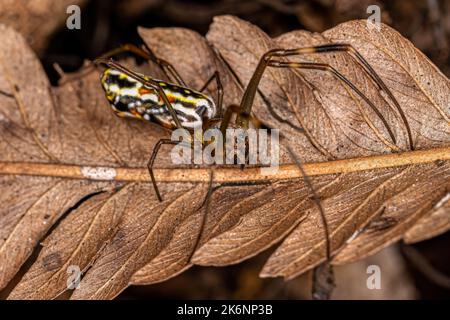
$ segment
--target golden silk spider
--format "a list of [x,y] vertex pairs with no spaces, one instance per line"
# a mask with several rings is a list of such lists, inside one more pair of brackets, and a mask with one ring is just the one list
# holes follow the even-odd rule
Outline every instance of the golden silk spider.
[[[396,139],[388,123],[376,106],[362,91],[341,73],[329,64],[308,62],[293,62],[285,59],[290,57],[316,53],[344,52],[351,56],[354,60],[371,79],[377,87],[387,95],[396,107],[406,128],[409,142],[409,148],[413,149],[412,137],[407,120],[398,102],[384,82],[361,54],[349,44],[338,43],[291,49],[273,49],[262,55],[250,80],[246,87],[239,106],[230,106],[222,113],[223,91],[219,73],[215,72],[201,88],[197,90],[188,87],[174,67],[170,63],[155,56],[151,49],[146,46],[140,48],[133,45],[125,45],[104,55],[96,60],[95,64],[102,64],[107,66],[101,77],[101,83],[112,109],[118,116],[136,118],[156,122],[170,129],[184,128],[192,132],[194,128],[199,127],[208,128],[212,123],[220,121],[220,128],[223,133],[230,124],[233,114],[235,114],[234,126],[247,130],[250,126],[252,107],[260,81],[267,67],[276,68],[301,69],[315,70],[329,73],[349,88],[366,102],[383,124],[395,145]],[[130,52],[155,63],[162,69],[169,78],[174,79],[176,83],[171,83],[153,78],[133,71],[115,61],[110,57],[123,52]],[[332,258],[327,223],[322,206],[309,178],[305,173],[299,160],[288,145],[287,150],[301,172],[305,183],[311,191],[312,197],[318,208],[322,219],[326,240],[326,256],[328,263]],[[159,200],[162,200],[153,172],[153,165],[161,146],[165,144],[176,144],[180,142],[167,139],[160,139],[155,146],[149,159],[147,166],[155,192]],[[212,81],[216,81],[217,91],[217,98],[215,103],[213,98],[202,92]],[[213,182],[211,174],[208,193],[202,206],[206,204],[206,213],[212,192],[217,189],[212,187]],[[233,185],[252,184],[252,182],[242,182]],[[202,224],[197,241],[198,242],[203,229]],[[192,253],[196,251],[197,243]],[[222,184],[217,187],[228,186]]]

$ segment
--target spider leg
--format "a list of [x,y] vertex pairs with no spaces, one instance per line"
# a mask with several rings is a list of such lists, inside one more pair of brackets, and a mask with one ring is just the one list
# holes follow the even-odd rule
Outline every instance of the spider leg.
[[234,114],[238,114],[239,110],[239,106],[235,105],[232,105],[228,106],[224,113],[220,127],[220,130],[225,141],[226,134],[226,130],[228,127],[231,121],[233,113]]
[[[381,89],[389,96],[394,103],[400,114],[407,130],[410,147],[413,150],[413,145],[409,125],[404,114],[397,101],[385,84],[363,57],[352,47],[347,45],[330,45],[324,46],[312,47],[288,50],[278,49],[272,50],[263,55],[246,89],[242,98],[236,123],[240,127],[247,129],[252,107],[259,83],[267,67],[294,68],[319,70],[331,73],[335,77],[349,87],[365,101],[372,109],[380,119],[387,130],[394,144],[396,143],[395,137],[389,125],[381,113],[371,101],[350,81],[338,71],[328,64],[318,63],[301,63],[280,61],[282,57],[311,53],[318,53],[334,51],[347,51],[358,61],[365,71],[378,86]],[[288,152],[296,164],[304,178],[305,183],[311,191],[313,200],[318,208],[323,224],[326,242],[326,253],[327,265],[325,269],[328,273],[328,281],[333,285],[333,276],[330,264],[331,258],[331,247],[328,223],[320,199],[317,195],[309,178],[304,171],[302,163],[288,145]]]
[[[102,63],[114,68],[140,82],[145,86],[156,89],[167,107],[177,128],[183,128],[175,112],[163,89],[158,82],[151,79],[144,78],[140,75],[130,70],[113,60],[102,57],[96,60],[96,63]],[[170,144],[175,145],[180,143],[180,142],[167,139],[162,139],[157,142],[154,148],[147,165],[155,192],[159,201],[163,201],[154,176],[153,167],[158,152],[163,144]],[[218,105],[221,109],[223,98],[223,91],[218,72],[215,72],[206,83],[203,87],[202,90],[214,79],[216,79],[218,92]],[[131,47],[135,49],[140,49],[136,47]]]
[[[331,259],[331,252],[330,248],[329,237],[328,224],[326,219],[324,210],[321,204],[319,196],[316,193],[311,181],[304,170],[302,163],[300,160],[287,144],[287,149],[291,157],[294,161],[299,169],[304,179],[305,183],[310,190],[312,194],[312,198],[316,205],[319,210],[325,231],[325,238],[327,239],[326,248],[326,256],[328,261],[332,260]],[[232,105],[227,108],[221,126],[221,132],[225,138],[225,131],[229,124],[231,117],[233,113],[238,113],[239,109],[237,105]],[[239,182],[234,182],[223,184],[218,186],[219,188],[223,186],[234,186],[246,184]],[[283,135],[280,135],[281,139],[285,139]],[[203,206],[206,202],[206,197],[202,205]],[[256,182],[252,184],[260,184]],[[217,187],[210,193],[215,191]],[[250,120],[253,117],[249,116]],[[246,182],[247,184],[250,182]]]
[[293,56],[316,53],[318,54],[334,52],[345,52],[357,63],[362,67],[365,72],[378,87],[380,90],[384,91],[393,103],[395,107],[398,111],[407,131],[409,146],[412,151],[414,147],[411,130],[406,116],[392,92],[378,74],[363,56],[350,44],[340,43],[330,44],[290,49],[276,49],[268,52],[263,56],[267,56],[266,59],[272,57],[286,57]]
[[[192,257],[197,249],[199,245],[201,237],[203,233],[206,221],[210,208],[210,201],[212,196],[214,192],[221,188],[225,187],[244,186],[248,186],[266,184],[270,184],[270,181],[250,181],[228,182],[222,183],[218,185],[213,187],[214,173],[214,167],[212,167],[209,182],[208,191],[205,196],[198,210],[204,209],[204,214],[202,215],[202,219],[201,224],[194,247],[190,254],[188,261],[190,261]],[[239,114],[239,106],[235,105],[231,105],[227,107],[223,116],[221,119],[220,130],[223,138],[223,150],[225,150],[225,144],[226,130],[229,126],[233,114]],[[218,77],[217,71],[207,82],[202,88],[201,91],[203,91],[212,80],[214,76]],[[246,157],[248,156],[247,151],[247,144],[246,147]],[[221,86],[218,82],[218,87],[222,87]],[[223,102],[220,98],[220,104]],[[252,117],[249,118],[253,119]]]
[[222,108],[223,102],[223,94],[224,94],[219,72],[215,71],[211,77],[204,84],[199,91],[202,92],[208,87],[210,83],[214,80],[216,81],[217,101],[218,114],[217,117],[219,120],[222,116],[223,106]]
[[414,151],[414,146],[410,127],[407,118],[394,95],[378,74],[363,56],[350,44],[340,43],[335,44],[319,45],[320,46],[307,47],[289,50],[284,50],[285,52],[284,56],[288,56],[305,54],[312,53],[345,52],[362,67],[379,89],[385,92],[394,104],[400,115],[407,131],[408,138],[410,149]]
[[146,50],[141,49],[144,53],[148,55],[148,59],[154,62],[160,66],[162,70],[166,73],[166,75],[170,74],[175,81],[180,85],[186,87],[187,85],[186,83],[177,71],[175,67],[169,62],[156,56],[148,45],[144,43],[144,47]]
[[[290,156],[296,164],[301,174],[306,185],[310,190],[314,202],[319,211],[323,228],[325,241],[326,259],[326,263],[314,269],[312,295],[314,299],[329,299],[329,295],[330,295],[335,286],[335,280],[333,267],[331,265],[332,256],[331,249],[331,245],[329,229],[329,225],[320,198],[317,193],[316,193],[310,178],[306,173],[300,159],[292,150],[287,143],[287,149]],[[280,135],[281,139],[285,139],[283,135]]]
[[165,60],[158,58],[148,46],[144,44],[144,49],[136,46],[132,44],[125,44],[109,51],[94,60],[94,64],[91,64],[84,67],[82,72],[72,76],[70,75],[66,77],[58,65],[54,66],[56,70],[62,78],[61,84],[66,82],[75,80],[88,74],[93,71],[96,61],[103,61],[122,53],[132,53],[148,61],[152,61],[158,65],[168,78],[175,82],[179,85],[186,87],[186,83],[185,82],[172,64]]
[[384,117],[378,109],[368,97],[357,88],[354,84],[338,71],[334,68],[328,64],[316,63],[289,62],[286,62],[272,59],[274,60],[269,60],[268,67],[287,68],[295,68],[302,69],[317,70],[324,71],[330,73],[339,80],[346,84],[349,87],[365,101],[375,113],[379,119],[380,119],[387,130],[389,135],[394,143],[396,143],[396,139],[394,134],[392,130]]
[[211,198],[212,192],[212,188],[214,177],[214,169],[212,168],[210,172],[210,176],[207,193],[201,205],[198,209],[199,210],[206,204],[204,211],[204,212],[201,218],[200,227],[196,237],[195,244],[192,249],[189,256],[187,261],[190,262],[192,258],[192,257],[197,249],[200,241],[201,236],[203,233],[204,227],[206,222],[206,218],[209,211],[209,206],[210,202],[209,199]]
[[229,187],[245,186],[264,185],[271,184],[271,181],[246,181],[230,182],[220,183],[219,185],[213,186],[214,178],[214,167],[211,170],[209,182],[208,186],[208,190],[201,204],[198,209],[199,210],[204,209],[204,214],[202,215],[202,219],[201,223],[194,247],[190,254],[188,261],[190,261],[195,252],[199,246],[201,237],[204,231],[206,221],[206,217],[208,216],[210,209],[210,201],[214,192],[220,189],[220,188]]
[[185,144],[185,146],[191,147],[191,145],[189,144],[178,141],[174,141],[170,139],[160,139],[156,144],[153,149],[152,153],[148,161],[147,166],[152,183],[157,197],[160,202],[163,201],[163,200],[160,194],[154,174],[153,170],[154,164],[155,161],[158,153],[162,145],[172,145]]

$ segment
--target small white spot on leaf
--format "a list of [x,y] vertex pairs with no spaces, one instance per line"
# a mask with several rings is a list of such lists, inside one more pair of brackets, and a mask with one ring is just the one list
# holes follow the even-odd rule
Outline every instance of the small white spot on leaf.
[[95,180],[112,180],[116,177],[117,173],[115,169],[114,168],[102,167],[82,167],[81,169],[81,173],[87,178]]

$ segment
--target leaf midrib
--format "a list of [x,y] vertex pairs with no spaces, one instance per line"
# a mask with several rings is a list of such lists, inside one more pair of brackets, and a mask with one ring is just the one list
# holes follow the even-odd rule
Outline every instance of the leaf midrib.
[[[450,147],[438,148],[364,157],[335,160],[326,162],[310,163],[303,164],[305,172],[308,176],[315,176],[355,172],[363,172],[372,170],[423,164],[444,161],[450,161]],[[113,167],[88,167],[93,170],[111,170],[115,175],[99,176],[95,178],[87,176],[82,173],[86,166],[77,165],[46,163],[12,162],[0,162],[0,175],[15,175],[38,176],[57,177],[95,181],[151,182],[147,168]],[[249,167],[243,170],[238,166],[232,166],[215,168],[215,177],[214,182],[268,181],[287,180],[303,178],[295,164],[284,164],[279,166],[277,171],[270,175],[264,175],[260,172],[261,167]],[[173,182],[188,183],[197,182],[208,183],[210,178],[210,167],[192,168],[179,168],[168,168],[154,169],[155,177],[158,182]]]

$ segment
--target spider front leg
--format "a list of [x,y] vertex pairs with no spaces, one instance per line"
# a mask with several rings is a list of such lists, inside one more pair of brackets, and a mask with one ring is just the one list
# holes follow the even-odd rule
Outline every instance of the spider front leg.
[[[243,95],[240,105],[236,121],[237,126],[248,130],[251,112],[256,93],[261,79],[266,68],[270,66],[276,67],[276,65],[271,65],[271,61],[274,57],[282,55],[286,50],[272,50],[263,55],[258,64]],[[309,188],[312,195],[312,198],[318,208],[324,230],[324,235],[326,243],[326,250],[325,255],[327,263],[328,278],[333,285],[334,279],[330,262],[331,262],[331,244],[328,226],[328,222],[321,201],[314,188],[311,181],[307,175],[299,158],[292,150],[288,144],[287,149],[291,158],[293,159],[299,170],[307,187]],[[338,72],[336,72],[339,79],[345,83],[351,82]],[[357,91],[363,96],[365,101],[371,101],[358,90]],[[280,134],[280,138],[284,141],[285,137]],[[357,88],[352,85],[352,89]]]
[[112,50],[102,55],[99,59],[107,59],[121,53],[128,52],[132,53],[146,60],[151,61],[157,64],[163,71],[170,80],[171,77],[173,81],[182,86],[187,87],[185,82],[174,67],[168,61],[158,58],[149,47],[145,43],[144,46],[145,50],[132,44],[125,44],[118,48]]
[[287,62],[282,61],[278,60],[269,60],[268,66],[272,67],[283,68],[295,68],[302,69],[317,70],[327,72],[331,74],[336,78],[341,81],[349,87],[363,99],[370,107],[381,121],[387,130],[389,135],[394,143],[396,145],[396,139],[394,134],[392,130],[384,117],[378,109],[369,98],[360,91],[354,84],[338,71],[334,68],[328,64],[316,63]]
[[373,68],[363,56],[350,44],[340,43],[335,44],[330,44],[284,50],[272,50],[275,52],[274,56],[284,57],[315,53],[320,54],[334,52],[345,52],[357,63],[362,67],[365,72],[378,87],[380,90],[384,91],[393,103],[399,114],[405,126],[407,133],[409,146],[412,151],[414,147],[411,130],[406,116],[397,100],[391,91]]
[[269,67],[287,67],[319,70],[329,72],[361,97],[370,107],[380,119],[386,128],[391,139],[396,145],[396,139],[391,129],[386,120],[374,104],[349,80],[342,74],[328,64],[316,63],[297,63],[297,65],[289,65],[290,62],[281,61],[279,58],[311,53],[321,53],[335,51],[347,51],[353,54],[353,55],[363,68],[370,76],[380,88],[386,91],[388,95],[392,98],[400,113],[407,129],[411,148],[412,148],[412,143],[410,131],[408,123],[405,118],[403,112],[395,98],[381,79],[362,56],[352,47],[348,45],[336,44],[334,45],[319,46],[294,49],[274,49],[269,51],[262,56],[251,79],[242,99],[240,107],[241,111],[238,120],[239,125],[243,127],[248,127],[248,118],[250,114],[253,102],[258,86],[266,68]]
[[[132,44],[125,44],[118,48],[112,50],[102,55],[99,59],[104,60],[112,57],[121,53],[128,52],[132,53],[146,60],[151,61],[157,64],[165,73],[168,78],[172,78],[173,81],[177,84],[184,87],[189,87],[173,65],[169,62],[156,56],[149,46],[144,43],[144,49]],[[218,97],[217,98],[217,104],[219,111],[218,116],[221,116],[223,97],[223,87],[220,79],[220,75],[218,71],[215,71],[205,83],[199,91],[202,92],[208,87],[213,80],[216,81]]]

